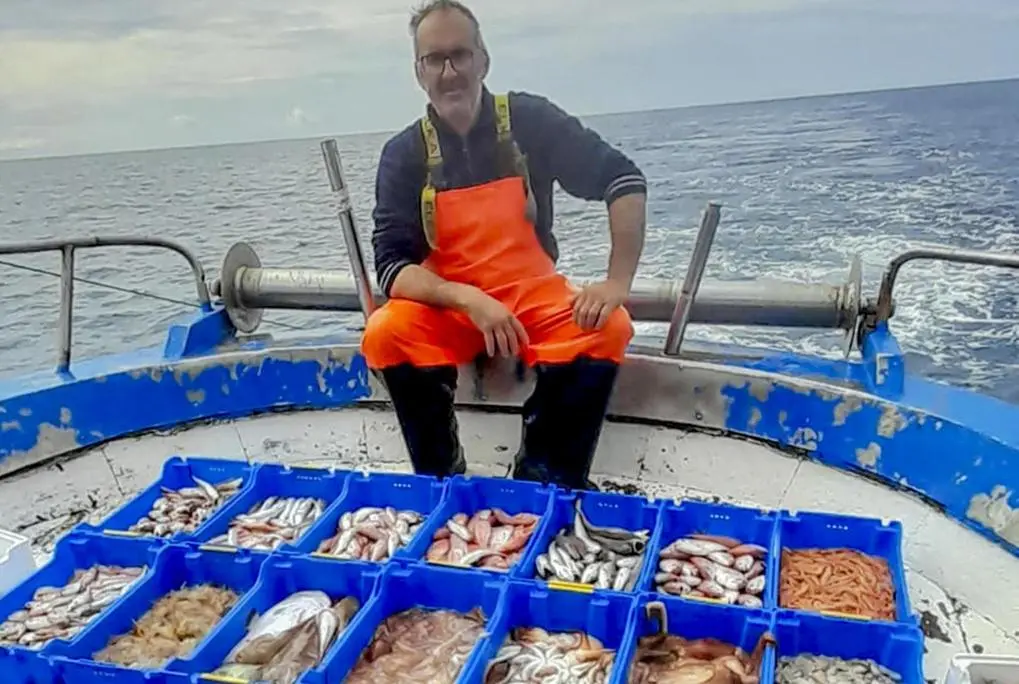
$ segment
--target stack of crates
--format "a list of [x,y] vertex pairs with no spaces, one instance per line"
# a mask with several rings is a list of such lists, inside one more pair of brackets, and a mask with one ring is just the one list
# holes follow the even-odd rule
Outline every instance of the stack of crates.
[[[339,684],[349,672],[385,617],[414,606],[465,612],[479,606],[489,623],[456,681],[482,683],[486,666],[514,627],[540,627],[550,631],[584,631],[616,652],[609,682],[626,683],[639,638],[656,630],[645,609],[651,601],[665,604],[669,632],[691,639],[713,637],[750,651],[766,631],[776,639],[763,658],[761,683],[773,683],[779,658],[801,654],[870,659],[898,673],[905,684],[922,684],[923,636],[910,609],[901,554],[902,532],[900,523],[825,514],[759,510],[691,501],[654,500],[613,493],[573,492],[521,481],[459,476],[443,481],[415,475],[297,468],[214,459],[173,457],[165,463],[160,479],[97,525],[80,524],[58,543],[51,561],[0,598],[0,622],[23,607],[38,587],[66,585],[75,570],[106,564],[147,568],[140,580],[69,640],[51,640],[38,650],[14,646],[0,647],[0,678],[6,684],[178,684],[225,680],[208,678],[245,633],[249,620],[295,591],[317,589],[334,598],[356,596],[362,606],[317,667],[301,676],[302,684]],[[885,621],[788,609],[778,605],[781,550],[798,548],[849,548],[886,559],[895,585],[896,620]],[[232,588],[241,598],[186,658],[173,659],[157,672],[132,670],[90,660],[114,635],[123,634],[155,601],[170,591],[204,582]],[[661,549],[692,533],[727,536],[768,548],[762,608],[756,609],[658,593],[653,582]],[[593,525],[651,531],[640,573],[632,592],[537,579],[536,562],[559,530],[573,521],[576,500]],[[457,513],[469,515],[483,508],[500,508],[510,514],[529,512],[541,517],[519,561],[506,571],[438,565],[424,559],[435,532]],[[366,506],[412,509],[425,517],[411,542],[382,563],[341,560],[314,553],[322,541],[335,534],[342,514]],[[231,520],[271,496],[317,497],[326,501],[325,511],[301,537],[268,553],[208,544],[226,531]],[[194,486],[192,475],[213,483],[241,477],[242,486],[194,531],[163,538],[126,532],[131,525],[146,515],[163,490]]]

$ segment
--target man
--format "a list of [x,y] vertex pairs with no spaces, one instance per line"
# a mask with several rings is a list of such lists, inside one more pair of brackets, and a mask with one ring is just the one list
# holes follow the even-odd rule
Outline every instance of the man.
[[[523,406],[523,435],[512,477],[578,488],[591,487],[587,478],[619,365],[634,330],[624,307],[643,246],[647,182],[632,161],[546,99],[530,94],[493,95],[482,85],[491,64],[476,17],[465,5],[451,0],[432,0],[412,16],[416,78],[430,100],[425,116],[385,143],[377,174],[373,242],[378,283],[390,300],[367,321],[361,348],[370,368],[380,370],[394,405],[415,472],[443,477],[466,470],[453,406],[458,366],[484,353],[519,358],[536,370],[536,389]],[[579,291],[554,269],[559,250],[552,234],[554,180],[575,197],[607,202],[612,246],[606,278]]]

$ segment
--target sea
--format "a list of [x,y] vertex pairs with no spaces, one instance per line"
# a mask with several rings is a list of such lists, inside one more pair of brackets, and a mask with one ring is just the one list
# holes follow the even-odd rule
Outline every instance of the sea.
[[[650,188],[646,248],[638,276],[673,279],[684,275],[701,211],[709,200],[722,203],[722,219],[705,274],[710,280],[781,279],[803,282],[845,282],[853,256],[862,258],[865,294],[873,297],[888,260],[910,247],[933,244],[1012,253],[1019,251],[1019,80],[1015,80],[584,117],[585,123],[633,157],[648,177]],[[266,266],[347,269],[347,257],[317,138],[258,143],[1,162],[0,167],[0,242],[101,235],[170,236],[195,250],[213,279],[229,246],[240,240],[252,245]],[[897,307],[892,323],[914,373],[1019,401],[1019,271],[920,261],[904,268],[895,292]],[[195,292],[185,260],[170,252],[126,248],[80,252],[76,268],[73,352],[76,359],[160,343],[169,323],[194,305]],[[0,377],[51,367],[56,362],[59,289],[59,254],[4,257],[0,270]],[[562,270],[577,276],[598,276],[607,268],[609,238],[603,205],[575,200],[561,192],[556,199]],[[839,331],[691,326],[688,339],[751,344],[839,357],[842,339]],[[389,133],[337,137],[363,243],[369,257],[374,174],[379,152]],[[358,316],[346,313],[269,311],[261,331],[283,336],[357,330]],[[664,325],[640,324],[640,334],[661,334]]]

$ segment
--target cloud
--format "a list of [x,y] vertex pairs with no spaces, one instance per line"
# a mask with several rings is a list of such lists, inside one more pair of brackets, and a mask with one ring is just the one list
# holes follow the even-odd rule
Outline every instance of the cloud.
[[0,137],[0,152],[24,152],[39,148],[45,145],[45,140],[41,138],[15,137],[4,138]]
[[[291,0],[286,4],[261,0],[198,0],[155,7],[129,0],[50,0],[44,4],[28,0],[16,0],[0,28],[0,63],[5,77],[0,80],[0,98],[27,98],[29,103],[127,97],[141,90],[186,94],[215,94],[216,89],[254,82],[376,70],[409,64],[407,0]],[[670,16],[779,11],[804,4],[809,0],[642,0],[638,9],[631,4],[590,0],[518,0],[514,2],[477,2],[476,9],[491,40],[557,33],[571,45],[596,43],[600,37],[620,41],[619,28]]]
[[[407,22],[411,0],[192,0],[175,3],[141,3],[134,0],[5,0],[0,25],[0,128],[8,143],[1,151],[58,149],[63,152],[227,141],[240,136],[279,138],[297,129],[310,134],[325,126],[329,132],[398,126],[421,108],[421,96],[413,84]],[[862,64],[851,77],[828,78],[831,88],[883,83],[882,78],[921,79],[931,70],[988,77],[1008,68],[1019,69],[1019,55],[1006,52],[1019,28],[1019,4],[1011,0],[780,0],[558,0],[477,0],[473,3],[493,55],[493,86],[544,90],[565,104],[586,109],[617,110],[738,98],[816,89],[818,76],[800,74],[813,68],[848,74],[846,64]],[[780,48],[811,51],[790,64]],[[278,102],[299,103],[281,116]],[[940,50],[922,48],[921,40],[933,40]],[[885,63],[873,69],[868,50]]]

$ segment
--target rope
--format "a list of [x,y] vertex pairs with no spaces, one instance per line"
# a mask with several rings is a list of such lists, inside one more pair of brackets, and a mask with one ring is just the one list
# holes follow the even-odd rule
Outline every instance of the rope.
[[[194,308],[199,308],[198,303],[171,298],[145,291],[115,285],[82,277],[76,275],[72,277],[74,281],[148,299]],[[0,265],[38,274],[61,278],[61,274],[57,272],[0,259]],[[277,321],[263,319],[264,323],[295,331],[303,331],[301,327]]]

